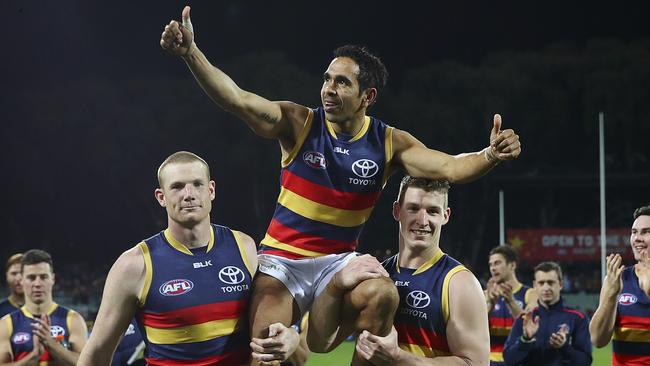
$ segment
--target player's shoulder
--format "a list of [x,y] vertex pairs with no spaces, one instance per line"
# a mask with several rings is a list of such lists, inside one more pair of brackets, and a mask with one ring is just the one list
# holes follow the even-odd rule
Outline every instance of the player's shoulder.
[[138,277],[142,275],[145,267],[145,253],[149,250],[145,242],[143,241],[125,251],[120,255],[114,263],[108,276],[124,278],[132,278],[132,276]]

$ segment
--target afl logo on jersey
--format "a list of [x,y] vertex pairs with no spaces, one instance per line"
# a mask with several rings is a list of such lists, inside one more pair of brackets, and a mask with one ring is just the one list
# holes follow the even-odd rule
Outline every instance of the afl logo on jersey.
[[426,307],[430,304],[430,298],[428,294],[422,291],[412,291],[407,295],[406,302],[410,307],[418,309]]
[[18,332],[20,333],[16,333],[13,338],[13,343],[16,344],[23,344],[29,341],[30,339],[30,334],[28,333],[22,332]]
[[159,289],[160,294],[164,296],[178,296],[187,293],[193,289],[194,285],[191,280],[181,279],[175,279],[166,282],[161,285]]
[[370,178],[377,174],[378,170],[378,165],[374,161],[367,159],[359,159],[352,164],[352,170],[358,177],[363,178]]
[[637,298],[635,295],[628,293],[625,293],[621,294],[618,301],[620,305],[627,306],[635,304],[637,302]]
[[303,160],[306,164],[312,168],[317,169],[326,169],[326,161],[325,157],[322,153],[313,151],[308,151],[303,154]]

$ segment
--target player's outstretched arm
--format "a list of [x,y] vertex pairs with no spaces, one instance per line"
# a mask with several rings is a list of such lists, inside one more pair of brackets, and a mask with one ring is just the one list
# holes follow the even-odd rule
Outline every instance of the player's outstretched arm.
[[497,113],[494,117],[493,126],[490,136],[490,146],[478,152],[465,153],[454,156],[428,148],[413,136],[404,131],[396,130],[393,135],[393,143],[396,162],[411,176],[422,177],[433,179],[444,179],[454,183],[463,183],[472,181],[484,175],[501,161],[516,159],[522,150],[518,135],[511,129],[501,130],[502,119]]
[[211,64],[196,45],[193,26],[190,17],[190,7],[186,6],[182,12],[182,23],[172,20],[165,28],[161,36],[160,46],[171,54],[183,58],[199,84],[208,95],[218,106],[244,120],[253,131],[260,136],[268,138],[280,139],[285,149],[290,150],[308,115],[308,108],[289,102],[272,102],[260,96],[242,89],[225,73]]
[[613,332],[616,318],[617,308],[617,300],[622,288],[622,280],[621,275],[624,269],[621,256],[618,254],[609,254],[606,259],[606,276],[603,280],[603,284],[601,289],[598,308],[596,309],[589,325],[589,329],[592,344],[599,348],[603,347],[608,344],[611,339]]
[[109,366],[114,352],[131,319],[133,318],[138,306],[139,296],[144,285],[145,267],[143,255],[139,247],[135,247],[122,254],[114,264],[109,273],[107,278],[99,311],[90,339],[82,351],[77,366]]

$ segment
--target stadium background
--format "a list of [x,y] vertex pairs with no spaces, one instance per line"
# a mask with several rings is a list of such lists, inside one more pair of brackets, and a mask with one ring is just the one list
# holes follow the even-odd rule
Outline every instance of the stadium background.
[[[442,249],[468,265],[484,282],[487,278],[487,251],[498,242],[498,190],[505,191],[505,215],[507,229],[577,229],[599,227],[597,114],[604,111],[606,131],[607,227],[628,230],[633,208],[649,203],[650,131],[650,31],[635,4],[590,3],[586,5],[560,2],[528,3],[431,2],[420,4],[327,2],[190,1],[197,42],[210,60],[232,76],[243,87],[274,100],[290,100],[317,107],[322,74],[334,48],[345,43],[361,43],[380,53],[392,76],[371,113],[394,126],[408,131],[433,148],[454,154],[486,147],[493,112],[503,114],[504,128],[514,128],[521,137],[523,152],[517,162],[503,164],[480,181],[451,188],[452,219],[443,232]],[[267,227],[278,191],[279,154],[276,142],[256,138],[241,122],[214,107],[196,84],[181,61],[165,55],[157,43],[164,24],[179,17],[184,2],[60,2],[8,0],[0,4],[5,21],[1,26],[7,38],[0,64],[2,75],[2,129],[0,230],[3,234],[0,258],[34,247],[52,252],[57,272],[56,298],[79,309],[92,319],[106,272],[119,253],[164,227],[166,215],[153,198],[156,167],[168,154],[185,148],[207,158],[218,187],[212,220],[247,232],[259,241]],[[384,257],[396,250],[396,225],[389,215],[400,177],[393,177],[366,227],[358,250]],[[592,311],[601,273],[598,261],[576,261],[569,256],[563,260],[573,301]],[[529,284],[531,262],[522,264],[519,278]]]

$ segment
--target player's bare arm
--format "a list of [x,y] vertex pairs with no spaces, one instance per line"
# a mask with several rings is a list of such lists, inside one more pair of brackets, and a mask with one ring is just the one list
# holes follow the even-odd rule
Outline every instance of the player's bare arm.
[[248,235],[242,232],[236,231],[237,235],[239,235],[244,251],[243,259],[246,265],[250,272],[252,277],[254,276],[258,268],[257,249],[255,241]]
[[140,248],[136,246],[121,255],[110,270],[106,282],[98,315],[90,338],[83,350],[78,362],[78,366],[108,366],[121,337],[127,328],[137,309],[140,294],[144,285],[145,267],[143,255]]
[[393,134],[394,161],[405,170],[410,176],[423,177],[433,179],[444,179],[454,183],[460,183],[469,182],[479,178],[485,174],[501,161],[516,159],[522,150],[518,135],[511,129],[501,130],[501,116],[497,114],[494,118],[492,130],[490,134],[490,146],[478,152],[466,153],[453,156],[442,152],[427,148],[424,144],[408,133],[404,131],[396,129]]
[[34,340],[34,347],[31,353],[19,361],[12,363],[13,355],[10,341],[9,316],[8,314],[0,319],[0,366],[37,366],[39,362],[40,357],[44,351],[44,347],[40,343],[36,337]]
[[171,54],[183,58],[201,87],[218,106],[244,120],[255,133],[262,137],[280,140],[283,150],[290,151],[295,143],[309,112],[309,108],[290,102],[274,102],[255,94],[242,89],[225,73],[210,63],[195,43],[193,26],[190,17],[190,7],[186,6],[182,12],[182,23],[172,20],[165,28],[161,36],[160,46]]
[[622,280],[621,275],[625,267],[622,264],[622,257],[618,254],[609,254],[606,259],[606,273],[600,293],[599,304],[589,324],[589,329],[592,344],[598,348],[603,347],[608,344],[611,339],[613,332],[616,318],[617,308],[617,300],[622,288]]

